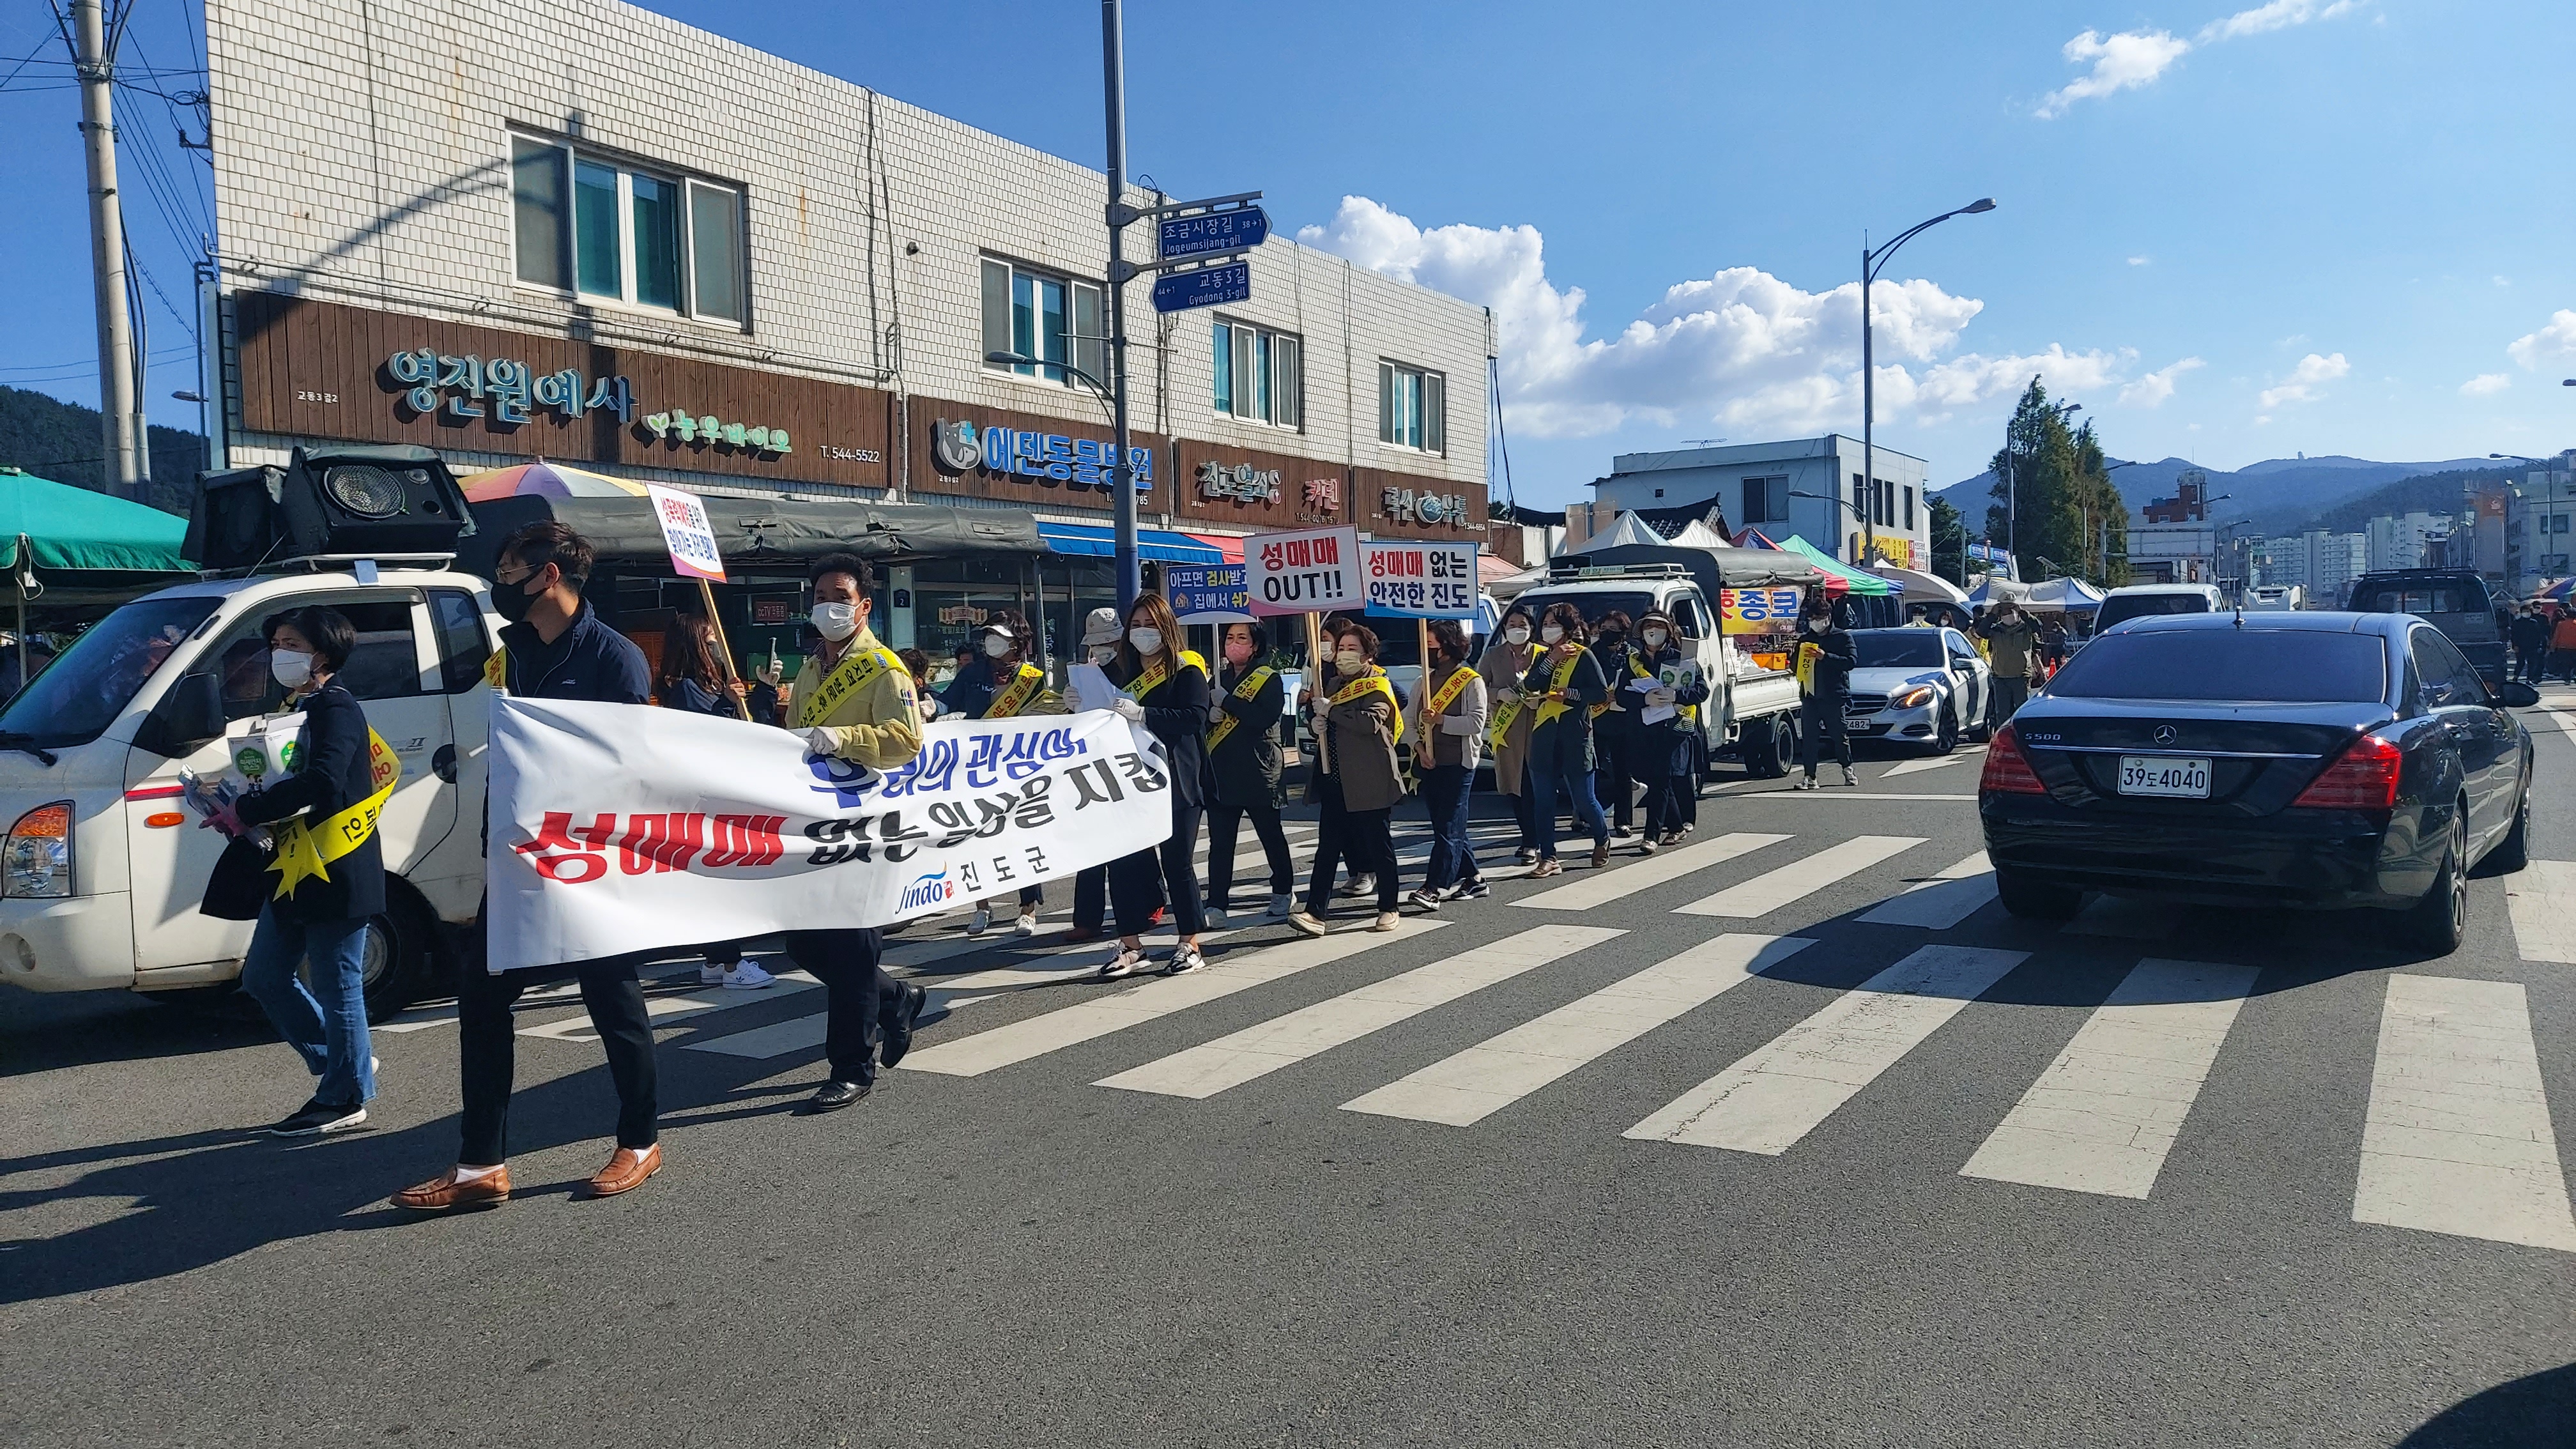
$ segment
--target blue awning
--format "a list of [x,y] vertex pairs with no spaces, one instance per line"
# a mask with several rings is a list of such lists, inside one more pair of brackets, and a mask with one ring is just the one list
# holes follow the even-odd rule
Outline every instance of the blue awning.
[[[1138,534],[1138,554],[1141,559],[1188,564],[1220,564],[1226,562],[1222,551],[1177,531],[1139,529]],[[1114,530],[1107,526],[1068,524],[1040,520],[1036,527],[1052,551],[1062,555],[1115,556]]]

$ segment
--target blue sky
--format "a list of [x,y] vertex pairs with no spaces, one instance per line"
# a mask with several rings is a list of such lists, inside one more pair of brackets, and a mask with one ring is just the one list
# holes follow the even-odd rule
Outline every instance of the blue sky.
[[[1275,222],[1377,267],[1494,305],[1505,322],[1505,398],[1518,496],[1544,506],[1579,498],[1613,453],[1714,436],[1742,442],[1859,426],[1855,279],[1860,241],[1989,194],[1999,210],[1947,222],[1906,245],[1878,292],[1879,439],[1928,458],[1937,484],[1978,470],[2014,394],[2035,370],[2088,409],[2116,456],[2184,455],[2218,468],[2303,451],[2403,460],[2553,451],[2575,441],[2576,280],[2560,58],[2576,43],[2576,6],[2539,1],[2305,0],[1843,5],[1302,3],[1254,6],[1130,0],[1131,163],[1179,194],[1265,189]],[[660,0],[653,8],[1052,152],[1099,163],[1097,6],[1083,1],[765,6]],[[42,64],[0,93],[0,174],[17,212],[0,243],[16,302],[0,342],[0,380],[95,402],[76,97]],[[166,221],[128,178],[130,228],[147,271],[186,310],[189,214]],[[168,391],[194,384],[183,326],[154,301],[152,391],[156,417],[194,424]],[[192,0],[143,0],[129,36],[158,67],[189,64]],[[14,0],[0,19],[0,68],[42,47],[52,20],[40,4]],[[127,101],[129,138],[191,184],[159,104]]]

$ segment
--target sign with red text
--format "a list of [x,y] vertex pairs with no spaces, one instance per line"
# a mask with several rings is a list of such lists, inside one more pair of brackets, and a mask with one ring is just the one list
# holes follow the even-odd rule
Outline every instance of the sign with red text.
[[1254,616],[1358,610],[1367,604],[1362,548],[1355,528],[1344,525],[1253,534],[1243,540],[1248,608]]
[[726,578],[716,539],[703,501],[693,494],[657,485],[647,485],[650,505],[663,534],[675,569],[680,575],[725,583]]
[[1421,618],[1473,619],[1477,612],[1476,544],[1468,543],[1385,543],[1372,541],[1363,544],[1367,614]]

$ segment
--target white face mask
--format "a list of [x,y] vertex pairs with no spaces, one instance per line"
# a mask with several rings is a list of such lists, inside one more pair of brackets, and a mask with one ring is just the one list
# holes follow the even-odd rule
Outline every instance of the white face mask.
[[1107,667],[1117,659],[1117,651],[1114,646],[1094,646],[1089,649],[1089,662],[1098,667]]
[[1011,640],[997,634],[991,634],[984,638],[982,646],[983,653],[990,658],[999,659],[1005,657],[1011,652],[1013,645]]
[[1360,671],[1364,664],[1363,656],[1358,650],[1341,650],[1334,655],[1335,666],[1341,673],[1354,674]]
[[310,681],[314,656],[308,653],[272,649],[270,657],[272,674],[279,684],[291,690],[301,688]]
[[1546,625],[1541,628],[1541,638],[1543,642],[1552,645],[1559,643],[1563,637],[1564,631],[1560,626]]
[[1642,636],[1645,643],[1651,648],[1660,648],[1664,646],[1669,636],[1666,630],[1660,629],[1646,629]]
[[1149,656],[1159,652],[1163,644],[1162,635],[1158,629],[1147,627],[1138,627],[1129,629],[1128,642],[1140,654]]
[[1504,631],[1504,636],[1507,642],[1515,647],[1524,645],[1529,641],[1530,633],[1526,627],[1515,626]]
[[855,633],[857,628],[857,614],[855,604],[847,602],[818,602],[811,609],[809,617],[815,629],[827,639],[836,642],[846,639]]

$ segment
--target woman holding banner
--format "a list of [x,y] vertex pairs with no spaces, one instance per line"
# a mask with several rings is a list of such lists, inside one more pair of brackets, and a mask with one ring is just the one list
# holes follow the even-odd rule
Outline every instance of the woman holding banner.
[[1098,970],[1101,980],[1128,976],[1146,964],[1141,936],[1157,910],[1157,881],[1171,904],[1180,941],[1163,971],[1168,975],[1184,974],[1205,965],[1198,946],[1203,922],[1201,891],[1192,862],[1204,806],[1205,739],[1208,728],[1209,681],[1204,658],[1180,646],[1181,629],[1166,600],[1160,594],[1144,594],[1129,609],[1126,629],[1109,675],[1125,692],[1112,701],[1075,700],[1075,708],[1107,706],[1133,722],[1142,723],[1165,747],[1173,830],[1159,848],[1124,857],[1108,867],[1112,905],[1121,935],[1120,949]]
[[[1682,843],[1686,801],[1695,787],[1695,763],[1691,746],[1696,733],[1697,709],[1710,695],[1690,656],[1678,647],[1679,630],[1672,619],[1661,612],[1650,612],[1638,621],[1640,644],[1627,658],[1628,676],[1619,686],[1639,720],[1632,760],[1647,789],[1638,850],[1642,854]],[[1645,722],[1645,714],[1667,710],[1671,712],[1652,723]]]
[[1548,607],[1540,628],[1541,651],[1519,687],[1533,719],[1527,768],[1539,857],[1530,874],[1533,879],[1554,876],[1563,871],[1556,854],[1556,796],[1561,789],[1569,794],[1576,822],[1593,837],[1592,865],[1602,867],[1608,864],[1609,830],[1590,779],[1595,766],[1591,719],[1594,710],[1607,703],[1609,687],[1593,654],[1586,648],[1584,619],[1573,603],[1560,601]]
[[[993,719],[1062,714],[1065,706],[1055,693],[1045,688],[1043,671],[1025,658],[1034,633],[1027,619],[1015,610],[996,609],[976,631],[972,643],[974,657],[939,695],[942,717]],[[1043,891],[1033,884],[1018,891],[1015,934],[1026,937],[1035,934]],[[1002,903],[1001,897],[977,901],[965,934],[979,937],[990,928],[993,908]]]
[[1346,621],[1332,642],[1335,692],[1319,701],[1313,717],[1318,758],[1310,775],[1309,798],[1319,807],[1318,832],[1305,909],[1289,917],[1291,926],[1308,935],[1323,936],[1335,870],[1343,857],[1374,878],[1378,909],[1372,931],[1393,931],[1399,922],[1397,867],[1390,834],[1391,809],[1404,793],[1395,750],[1404,728],[1402,711],[1390,681],[1376,662],[1379,642],[1372,629]]
[[1491,893],[1477,867],[1469,837],[1472,789],[1488,722],[1485,682],[1466,662],[1467,638],[1457,620],[1439,619],[1428,623],[1429,646],[1414,711],[1415,761],[1433,835],[1424,882],[1409,899],[1424,910],[1436,910],[1445,899],[1482,897]]
[[1262,656],[1259,624],[1239,621],[1222,624],[1222,663],[1217,696],[1208,711],[1210,778],[1207,919],[1220,924],[1231,907],[1233,861],[1240,823],[1247,814],[1263,847],[1270,872],[1269,919],[1284,919],[1290,912],[1294,882],[1292,857],[1281,822],[1282,756],[1273,732],[1284,710],[1285,687],[1276,667]]
[[1491,708],[1486,743],[1494,758],[1497,788],[1512,799],[1518,831],[1517,864],[1528,865],[1537,859],[1537,833],[1530,813],[1533,799],[1526,776],[1533,711],[1523,701],[1521,684],[1536,658],[1535,619],[1526,607],[1515,604],[1504,614],[1497,637],[1489,642],[1478,664]]

